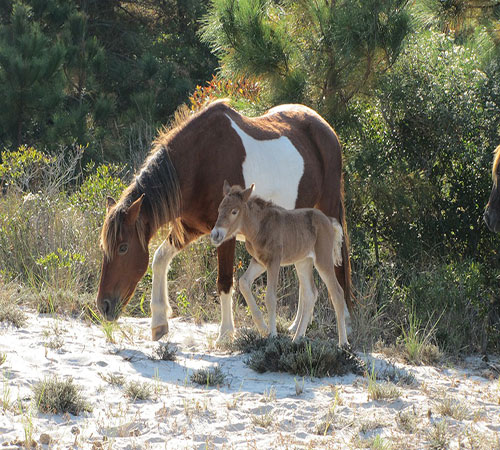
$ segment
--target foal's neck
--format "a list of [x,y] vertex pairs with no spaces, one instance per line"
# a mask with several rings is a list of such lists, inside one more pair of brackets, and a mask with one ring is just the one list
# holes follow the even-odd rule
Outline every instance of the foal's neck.
[[245,236],[245,238],[251,242],[253,242],[260,231],[262,219],[262,213],[268,208],[268,204],[263,207],[258,205],[257,202],[263,200],[257,197],[253,197],[248,200],[244,205],[242,209],[243,216],[242,219],[242,223],[240,232]]

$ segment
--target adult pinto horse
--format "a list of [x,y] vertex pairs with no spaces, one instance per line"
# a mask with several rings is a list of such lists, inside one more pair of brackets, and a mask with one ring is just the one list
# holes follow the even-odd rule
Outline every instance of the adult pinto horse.
[[[168,267],[173,257],[190,243],[201,236],[210,233],[216,221],[223,191],[224,180],[245,187],[255,182],[257,195],[286,208],[315,207],[342,223],[345,240],[342,249],[342,265],[336,268],[336,275],[343,289],[348,310],[352,309],[350,269],[343,200],[342,163],[341,146],[333,129],[316,112],[302,105],[283,105],[272,109],[263,116],[252,118],[243,117],[222,101],[216,101],[169,132],[161,134],[155,142],[150,155],[133,181],[123,193],[118,202],[108,197],[107,213],[101,235],[101,244],[104,254],[101,277],[97,297],[98,309],[107,320],[115,320],[131,297],[139,281],[146,271],[149,259],[148,244],[157,231],[165,225],[170,225],[170,233],[154,254],[152,266],[153,272],[151,307],[152,315],[152,338],[156,341],[168,332],[168,321],[171,311],[168,299],[167,280]],[[232,239],[217,247],[218,265],[217,285],[221,304],[221,322],[218,341],[234,332],[232,305],[233,266],[236,239]]]

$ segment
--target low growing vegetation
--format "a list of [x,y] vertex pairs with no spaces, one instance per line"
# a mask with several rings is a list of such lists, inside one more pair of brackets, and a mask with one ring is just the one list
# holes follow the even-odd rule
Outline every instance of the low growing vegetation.
[[196,384],[203,386],[219,386],[224,384],[226,380],[226,376],[220,367],[218,365],[207,368],[198,369],[193,372],[190,377],[190,381]]
[[91,411],[91,406],[85,400],[82,393],[82,388],[75,384],[72,378],[67,378],[62,380],[57,377],[48,377],[34,385],[33,390],[35,404],[40,412],[45,413],[52,414],[69,413],[74,415],[78,415],[82,412]]

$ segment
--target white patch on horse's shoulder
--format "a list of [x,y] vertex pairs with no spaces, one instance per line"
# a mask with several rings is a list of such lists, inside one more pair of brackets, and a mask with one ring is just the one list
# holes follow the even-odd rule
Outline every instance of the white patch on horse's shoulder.
[[255,182],[254,194],[288,209],[295,209],[299,184],[304,172],[304,161],[298,150],[286,136],[282,136],[276,139],[266,140],[257,140],[246,133],[228,116],[233,128],[242,140],[246,155],[242,168],[246,188]]

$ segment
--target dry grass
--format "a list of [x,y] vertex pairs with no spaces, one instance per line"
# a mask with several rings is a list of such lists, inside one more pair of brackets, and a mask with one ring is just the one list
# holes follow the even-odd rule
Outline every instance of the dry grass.
[[453,419],[461,421],[471,416],[471,410],[470,406],[464,403],[450,397],[446,397],[436,403],[436,410],[439,414],[453,418]]
[[152,396],[153,392],[153,388],[150,382],[131,381],[125,385],[124,392],[125,396],[126,396],[134,402],[140,400],[138,401],[145,400],[149,400]]

